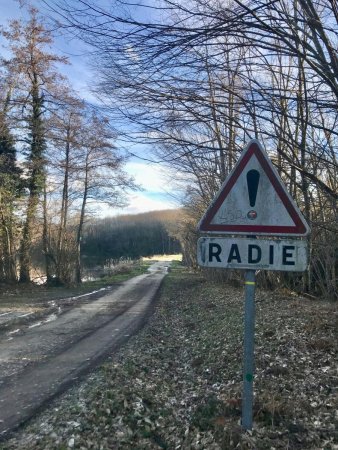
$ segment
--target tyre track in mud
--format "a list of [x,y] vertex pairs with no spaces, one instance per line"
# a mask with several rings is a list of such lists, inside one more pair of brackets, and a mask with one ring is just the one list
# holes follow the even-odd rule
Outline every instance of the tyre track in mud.
[[0,343],[0,430],[0,438],[6,438],[11,431],[23,424],[39,410],[48,405],[49,401],[77,381],[115,350],[142,326],[149,315],[152,305],[167,269],[167,263],[156,263],[149,274],[139,276],[125,282],[120,287],[98,299],[75,307],[61,315],[53,322],[43,323],[35,328],[27,329],[22,335],[8,342],[3,339]]

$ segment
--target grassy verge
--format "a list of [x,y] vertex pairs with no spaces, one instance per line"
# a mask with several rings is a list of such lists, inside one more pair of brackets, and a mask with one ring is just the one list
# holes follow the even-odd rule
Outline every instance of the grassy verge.
[[336,450],[338,446],[336,430],[338,429],[337,402],[334,389],[337,385],[337,312],[334,305],[257,290],[256,363],[254,429],[252,433],[242,433],[240,426],[242,343],[243,290],[207,281],[199,274],[189,272],[175,264],[165,281],[155,312],[144,329],[134,337],[84,383],[74,388],[52,404],[50,408],[3,446],[3,449],[141,449],[297,449],[315,449]]

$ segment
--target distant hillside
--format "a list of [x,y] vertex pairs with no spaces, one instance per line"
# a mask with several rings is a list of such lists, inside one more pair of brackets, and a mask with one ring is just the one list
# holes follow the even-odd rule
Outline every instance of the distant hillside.
[[177,253],[181,251],[180,245],[179,241],[175,238],[176,229],[178,220],[181,214],[181,210],[178,209],[174,210],[168,210],[156,211],[134,215],[125,215],[94,220],[86,226],[82,243],[83,257],[83,261],[86,266],[103,265],[109,260],[124,257],[137,258],[143,256],[150,256],[156,254],[166,254]]

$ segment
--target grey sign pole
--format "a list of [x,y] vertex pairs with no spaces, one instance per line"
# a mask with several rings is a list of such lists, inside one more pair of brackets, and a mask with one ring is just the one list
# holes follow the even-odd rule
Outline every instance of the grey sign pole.
[[[245,273],[245,315],[242,411],[242,429],[247,430],[252,429],[253,419],[254,338],[255,318],[255,269],[268,270],[305,271],[307,266],[307,257],[306,244],[283,239],[288,236],[307,236],[310,231],[309,226],[298,209],[260,143],[255,139],[249,143],[202,218],[198,226],[199,232],[215,235],[198,239],[198,265],[211,267],[247,269]],[[273,236],[281,236],[280,240],[261,239],[252,241],[256,235],[268,237]],[[216,235],[232,235],[237,237],[220,238]],[[267,203],[271,204],[271,208],[266,208]]]
[[245,273],[245,301],[244,324],[245,328],[244,331],[244,347],[243,370],[243,384],[242,407],[242,428],[245,430],[252,430],[253,414],[253,389],[254,367],[254,339],[255,317],[255,285],[256,283],[255,270],[247,270]]

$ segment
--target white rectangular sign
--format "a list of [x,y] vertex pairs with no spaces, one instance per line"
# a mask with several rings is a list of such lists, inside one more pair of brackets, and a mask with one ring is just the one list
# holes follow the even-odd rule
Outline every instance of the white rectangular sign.
[[219,238],[203,237],[198,240],[197,250],[198,264],[204,267],[236,269],[255,269],[302,272],[306,270],[308,262],[307,242],[303,240],[265,239],[235,238]]

